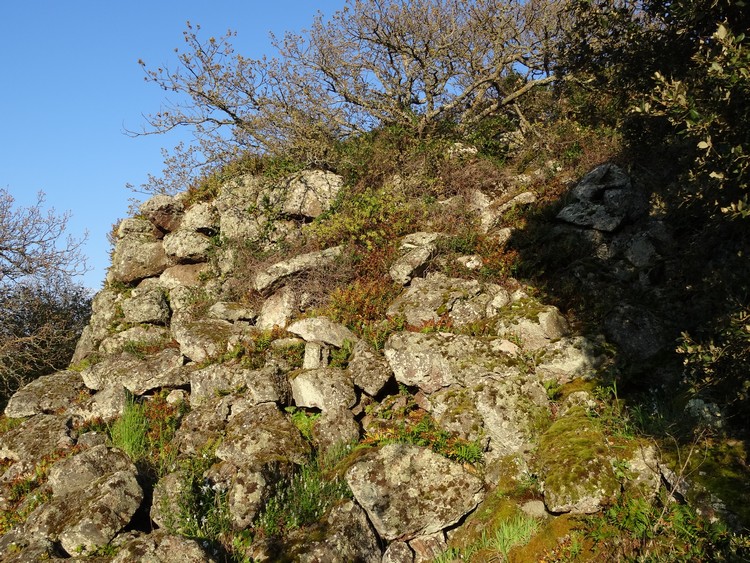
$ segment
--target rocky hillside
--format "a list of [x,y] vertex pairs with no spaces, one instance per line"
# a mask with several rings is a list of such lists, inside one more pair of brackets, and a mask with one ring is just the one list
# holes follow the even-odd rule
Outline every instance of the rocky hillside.
[[[7,405],[0,442],[0,562],[52,560],[129,562],[290,561],[402,563],[461,560],[569,561],[610,559],[648,541],[664,553],[686,558],[709,535],[710,521],[740,522],[722,498],[686,475],[685,458],[677,462],[633,429],[612,382],[618,353],[632,362],[647,362],[671,345],[664,321],[636,303],[614,302],[598,327],[554,306],[540,289],[518,280],[503,259],[521,214],[535,208],[541,185],[562,172],[552,167],[439,197],[412,197],[414,177],[387,177],[377,192],[358,194],[333,172],[306,171],[270,181],[256,174],[227,179],[215,190],[154,197],[118,225],[108,280],[94,300],[93,313],[68,370],[42,377],[16,393]],[[653,268],[673,251],[676,239],[650,206],[648,191],[615,164],[603,164],[570,183],[571,192],[549,220],[549,236],[574,248],[593,247],[617,279],[651,292]],[[692,402],[687,411],[713,425],[722,424],[715,404]],[[452,158],[469,163],[474,157],[467,147],[453,147]],[[593,291],[581,269],[580,292]]]

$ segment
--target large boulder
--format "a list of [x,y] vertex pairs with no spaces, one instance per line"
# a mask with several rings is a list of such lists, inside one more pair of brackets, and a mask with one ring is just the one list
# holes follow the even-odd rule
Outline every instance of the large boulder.
[[136,537],[123,545],[111,563],[130,563],[134,562],[145,563],[214,563],[218,560],[206,553],[197,541],[170,534],[164,530],[158,530],[149,534]]
[[223,363],[225,364],[214,364],[193,372],[190,377],[191,390],[190,403],[193,408],[209,402],[212,397],[232,393],[236,395],[240,395],[250,404],[273,403],[281,400],[282,394],[279,388],[279,378],[275,369],[269,366],[258,370],[251,370],[235,364]]
[[103,477],[122,471],[129,472],[135,475],[137,471],[136,467],[123,451],[103,445],[98,445],[73,456],[58,461],[51,466],[48,481],[54,497],[57,498],[83,491],[90,487],[91,483]]
[[218,319],[181,320],[173,321],[172,328],[172,333],[175,339],[179,343],[181,352],[191,360],[197,363],[219,356],[227,351],[228,342],[234,332],[232,322]]
[[16,392],[9,400],[5,410],[5,415],[12,418],[22,418],[44,413],[51,414],[68,407],[77,399],[86,388],[79,372],[71,371],[62,371],[41,377],[31,382]]
[[317,369],[306,370],[296,374],[291,380],[292,395],[297,406],[309,408],[318,408],[325,412],[346,409],[353,407],[357,400],[353,383],[349,374],[344,370],[333,368],[321,368]]
[[381,563],[381,552],[377,538],[368,522],[365,512],[355,502],[347,501],[334,507],[323,520],[310,529],[293,532],[287,542],[291,547],[286,555],[302,563],[346,563],[350,562],[367,563]]
[[232,416],[227,425],[224,439],[216,451],[216,456],[225,461],[230,461],[236,465],[241,466],[261,464],[274,461],[289,461],[300,464],[305,462],[309,453],[309,447],[295,426],[273,404],[262,404],[250,408]]
[[29,517],[25,526],[25,532],[33,536],[38,535],[60,543],[66,552],[87,554],[107,545],[131,520],[143,500],[143,492],[138,482],[134,471],[126,470],[115,472],[88,483],[86,487],[52,499],[35,510]]
[[579,513],[587,514],[599,512],[620,493],[620,485],[612,466],[610,450],[605,437],[588,416],[582,407],[574,407],[558,420],[541,436],[537,454],[541,487],[543,491],[545,505],[550,513]]
[[308,342],[319,342],[332,345],[339,348],[343,346],[346,340],[354,344],[358,339],[355,334],[341,324],[335,323],[324,317],[314,317],[300,320],[293,323],[287,327],[287,331],[298,336]]
[[563,208],[557,215],[557,219],[583,227],[588,227],[605,232],[614,232],[628,220],[634,220],[646,213],[648,207],[646,198],[633,188],[630,178],[622,169],[612,164],[602,164],[587,174],[571,192],[573,202]]
[[130,219],[123,222],[118,233],[118,237],[112,257],[112,264],[107,277],[108,281],[128,284],[161,274],[168,265],[168,258],[161,241],[156,238],[153,225],[146,220]]
[[161,194],[153,197],[141,204],[139,210],[139,214],[143,216],[162,232],[167,233],[175,230],[179,227],[184,211],[184,205],[177,197]]
[[381,538],[388,541],[400,538],[434,533],[453,525],[478,505],[482,496],[482,481],[468,471],[461,465],[424,448],[403,444],[390,444],[363,455],[347,470],[345,477],[357,502],[364,508]]
[[110,356],[86,369],[81,374],[84,382],[89,389],[100,390],[112,386],[122,386],[135,395],[142,395],[148,391],[162,387],[178,387],[186,385],[190,379],[190,374],[184,366],[184,358],[178,349],[168,348],[151,356],[143,357],[127,353]]
[[259,292],[265,295],[269,294],[286,278],[306,271],[319,269],[330,266],[336,258],[340,256],[343,250],[342,246],[336,246],[322,251],[303,254],[281,262],[276,263],[265,270],[256,274],[254,280],[254,288]]
[[330,208],[344,184],[342,176],[327,171],[311,170],[301,172],[289,178],[282,187],[277,189],[270,194],[272,199],[281,198],[283,214],[308,218],[313,218],[317,217]]

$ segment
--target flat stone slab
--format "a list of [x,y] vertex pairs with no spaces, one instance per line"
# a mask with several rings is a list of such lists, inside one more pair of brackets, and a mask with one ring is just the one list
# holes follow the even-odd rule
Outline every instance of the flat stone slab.
[[79,395],[86,388],[79,372],[71,371],[62,371],[41,377],[31,382],[16,392],[8,402],[5,411],[5,415],[12,418],[21,418],[43,413],[51,414],[62,409],[66,409]]

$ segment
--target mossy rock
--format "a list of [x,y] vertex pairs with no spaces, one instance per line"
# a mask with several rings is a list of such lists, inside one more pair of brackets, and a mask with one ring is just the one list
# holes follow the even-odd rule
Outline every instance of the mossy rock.
[[568,512],[588,514],[598,512],[619,493],[620,484],[615,475],[610,459],[610,453],[605,437],[581,407],[574,407],[563,417],[554,422],[550,428],[542,435],[537,453],[537,462],[543,487],[545,504],[551,513],[564,513]]

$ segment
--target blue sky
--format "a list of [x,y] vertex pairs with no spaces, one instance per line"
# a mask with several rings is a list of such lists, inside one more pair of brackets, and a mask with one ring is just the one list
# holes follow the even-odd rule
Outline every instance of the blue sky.
[[124,129],[139,129],[144,123],[142,115],[157,111],[165,99],[165,93],[143,80],[143,72],[137,62],[141,58],[150,66],[176,63],[175,48],[183,45],[182,32],[187,21],[201,25],[201,36],[221,35],[231,28],[239,33],[234,43],[239,53],[252,57],[273,53],[268,32],[297,31],[309,26],[317,10],[327,16],[342,8],[345,0],[211,0],[150,0],[3,0],[0,4],[0,107],[3,113],[0,128],[0,187],[6,188],[21,206],[33,203],[39,190],[46,192],[46,205],[60,212],[70,211],[69,232],[78,237],[89,231],[85,252],[92,270],[79,281],[90,288],[100,290],[109,262],[109,246],[106,235],[113,223],[126,215],[130,199],[138,195],[125,188],[126,184],[141,185],[150,173],[158,173],[162,168],[161,147],[174,147],[178,137],[155,136],[132,138],[125,136]]

